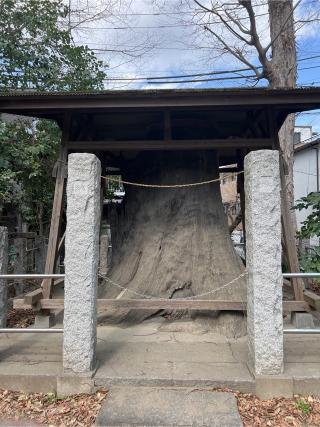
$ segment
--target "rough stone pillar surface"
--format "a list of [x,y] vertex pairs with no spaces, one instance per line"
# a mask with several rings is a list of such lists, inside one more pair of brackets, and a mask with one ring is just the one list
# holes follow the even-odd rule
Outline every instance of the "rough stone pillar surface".
[[97,277],[99,258],[100,205],[100,192],[101,170],[100,162],[93,154],[81,153],[69,154],[68,165],[67,202],[67,221],[65,247],[65,296],[63,362],[65,372],[88,373],[95,368]]
[[281,257],[281,209],[280,188],[279,155],[277,151],[267,150],[251,151],[245,158],[244,168],[245,172],[246,230],[246,262],[248,273],[247,304],[247,321],[249,352],[255,375],[272,375],[281,373],[283,369],[283,330],[282,307],[282,280]]
[[108,260],[109,242],[109,238],[107,234],[104,234],[100,236],[100,259],[99,268],[100,272],[102,275],[106,275],[108,270]]
[[[8,258],[8,232],[6,227],[0,227],[0,274],[7,274]],[[0,278],[0,327],[6,327],[7,313],[7,281],[3,279],[2,281]]]

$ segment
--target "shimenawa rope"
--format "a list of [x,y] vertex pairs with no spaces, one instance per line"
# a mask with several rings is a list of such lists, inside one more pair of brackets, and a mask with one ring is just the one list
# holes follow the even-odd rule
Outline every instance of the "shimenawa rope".
[[184,184],[167,184],[169,185],[162,184],[147,184],[127,181],[116,178],[113,178],[109,176],[102,176],[102,178],[108,181],[139,187],[150,188],[177,188],[192,187],[210,184],[213,183],[220,181],[223,179],[230,178],[234,176],[237,176],[243,173],[243,171],[240,171],[226,176],[222,178],[218,178],[210,180],[199,182]]
[[[248,274],[246,270],[244,273],[242,273],[238,276],[227,283],[218,288],[199,294],[188,297],[181,298],[177,298],[177,300],[189,300],[206,296],[217,292],[229,286]],[[157,296],[144,294],[140,293],[128,288],[121,285],[115,282],[108,277],[101,274],[98,274],[99,277],[105,280],[111,284],[121,289],[132,293],[138,296],[147,299],[151,299],[166,300],[169,298],[162,298]]]

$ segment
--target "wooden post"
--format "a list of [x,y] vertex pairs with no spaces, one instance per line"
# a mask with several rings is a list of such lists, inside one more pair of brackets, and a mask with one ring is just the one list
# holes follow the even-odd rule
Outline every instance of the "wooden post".
[[[240,196],[241,218],[243,234],[244,251],[246,251],[246,240],[245,219],[245,201],[244,180],[244,174],[241,174],[237,176],[237,192],[238,192]],[[238,171],[242,171],[244,168],[244,155],[241,150],[237,150],[237,157]]]
[[[300,270],[295,239],[295,230],[291,220],[290,209],[285,188],[285,172],[286,168],[281,149],[273,110],[269,110],[268,112],[270,132],[275,144],[276,149],[278,149],[280,156],[280,168],[281,190],[281,218],[283,238],[289,270],[291,272],[299,272]],[[291,278],[292,282],[295,300],[300,301],[304,301],[304,284],[302,279],[296,278]]]
[[[280,151],[280,167],[281,189],[281,218],[283,234],[284,243],[286,250],[288,264],[290,272],[299,272],[300,270],[295,239],[295,232],[291,219],[290,210],[287,199],[285,191],[285,184],[284,161]],[[296,278],[292,278],[293,287],[295,300],[304,301],[304,284],[302,279]]]
[[[54,196],[48,245],[45,269],[45,274],[54,273],[56,259],[59,243],[59,237],[64,198],[66,173],[67,153],[67,143],[69,136],[70,120],[70,116],[69,114],[65,116],[61,141],[61,148],[57,164],[54,172],[56,172],[56,179]],[[42,283],[43,298],[51,298],[52,279],[45,279]]]

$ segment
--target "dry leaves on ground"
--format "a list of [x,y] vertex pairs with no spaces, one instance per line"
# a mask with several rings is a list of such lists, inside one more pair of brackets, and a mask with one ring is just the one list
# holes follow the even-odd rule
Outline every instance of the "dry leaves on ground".
[[24,328],[28,327],[33,324],[34,324],[35,317],[35,313],[30,309],[24,310],[20,310],[12,309],[8,311],[7,316],[7,327],[10,328]]
[[311,396],[306,397],[296,396],[292,399],[284,398],[276,398],[268,400],[261,400],[255,396],[250,394],[234,393],[238,402],[238,407],[244,427],[313,427],[320,426],[320,398],[316,398]]
[[[93,394],[81,394],[62,399],[58,399],[54,393],[45,394],[35,393],[27,394],[20,392],[13,392],[5,390],[0,390],[0,409],[1,419],[8,419],[17,422],[24,420],[23,425],[45,425],[53,427],[89,427],[93,426],[101,405],[107,394],[107,390],[100,390]],[[218,389],[217,391],[230,392],[234,394],[237,399],[239,411],[244,427],[315,427],[320,426],[320,398],[310,396],[306,397],[296,396],[292,399],[278,398],[267,400],[261,400],[254,395],[235,392],[229,389]]]
[[37,393],[26,394],[21,392],[14,392],[6,390],[0,390],[0,413],[2,419],[10,419],[15,421],[26,420],[33,422],[35,424],[64,427],[89,427],[94,425],[95,420],[102,403],[107,393],[107,390],[100,390],[92,394],[82,394],[76,395],[63,399],[58,399],[54,393],[45,394]]

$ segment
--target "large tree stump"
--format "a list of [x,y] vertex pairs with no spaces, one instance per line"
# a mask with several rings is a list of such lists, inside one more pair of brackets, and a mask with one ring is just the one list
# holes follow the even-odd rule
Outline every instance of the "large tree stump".
[[[111,225],[113,252],[112,264],[108,275],[113,281],[131,290],[124,291],[112,284],[105,282],[103,297],[114,298],[139,298],[138,294],[169,299],[195,296],[218,289],[244,272],[243,264],[233,248],[221,199],[219,182],[200,186],[170,189],[144,188],[127,185],[125,199],[121,207],[116,209],[111,216]],[[188,151],[180,152],[143,152],[123,158],[120,165],[123,180],[152,184],[183,184],[203,181],[219,177],[217,155],[215,151]],[[199,297],[199,299],[238,300],[245,300],[246,292],[245,278],[241,278],[230,286],[218,291]],[[142,320],[153,312],[132,311],[112,313],[113,320]]]

